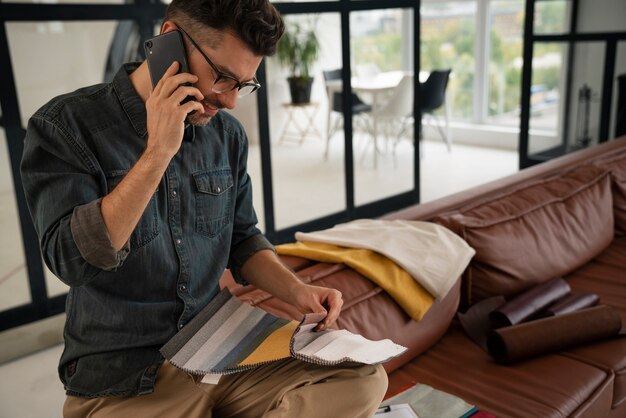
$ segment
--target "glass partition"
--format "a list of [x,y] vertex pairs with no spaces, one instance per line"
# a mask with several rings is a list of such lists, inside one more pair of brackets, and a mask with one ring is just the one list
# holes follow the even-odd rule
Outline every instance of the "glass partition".
[[[275,1],[288,22],[315,18],[319,50],[311,67],[314,78],[309,99],[297,104],[293,102],[288,82],[288,71],[273,58],[266,59],[261,74],[264,86],[260,95],[241,100],[232,112],[242,123],[250,138],[249,171],[254,190],[254,201],[261,228],[273,242],[292,240],[292,226],[307,230],[322,229],[338,222],[364,216],[375,217],[418,201],[413,144],[414,127],[411,112],[405,112],[399,132],[388,131],[397,126],[371,116],[371,109],[382,111],[390,96],[362,92],[362,104],[370,114],[353,118],[351,137],[347,138],[343,111],[356,114],[351,102],[344,106],[339,102],[357,92],[358,83],[353,83],[349,93],[342,79],[373,76],[374,72],[411,73],[416,35],[412,26],[414,6],[402,1],[377,2],[313,1]],[[3,89],[3,101],[19,107],[10,119],[11,125],[26,125],[30,116],[53,97],[90,85],[109,81],[122,62],[141,60],[141,38],[149,35],[145,24],[154,24],[155,34],[160,29],[159,18],[166,0],[140,3],[146,15],[134,16],[135,7],[117,7],[135,0],[61,0],[55,1],[15,0],[29,7],[0,7],[12,11],[2,17],[16,89]],[[36,249],[37,243],[28,230],[25,254],[30,268],[30,281],[35,300],[20,309],[27,314],[17,317],[11,309],[1,311],[10,328],[63,311],[65,287],[45,268],[42,276]],[[29,303],[30,295],[24,267],[23,288],[8,292],[13,304]],[[337,78],[348,58],[353,73]],[[11,146],[21,140],[19,129],[11,129]],[[345,19],[365,16],[365,21],[350,20],[355,28],[351,34]],[[29,216],[24,206],[19,204],[21,220]],[[8,259],[24,262],[24,257],[8,253]],[[57,20],[44,20],[49,7]],[[17,227],[17,214],[4,216]],[[8,283],[8,275],[14,270],[6,270],[0,277]],[[6,234],[13,248],[21,248],[11,237]],[[5,180],[12,186],[9,169]],[[271,165],[260,159],[271,156]],[[92,14],[104,12],[103,20]],[[154,22],[142,19],[149,16],[156,17]],[[354,149],[345,150],[346,143],[354,145]],[[19,153],[19,147],[11,147],[11,152]],[[357,32],[363,35],[361,40],[354,37]],[[49,299],[43,295],[45,286]],[[273,211],[265,216],[264,209]],[[408,101],[413,101],[411,89]]]
[[535,35],[548,35],[564,34],[569,32],[570,24],[571,4],[571,0],[545,0],[543,1],[536,1],[535,6],[535,16],[533,24],[533,30]]
[[565,93],[567,89],[567,55],[569,48],[565,43],[536,43],[534,47],[533,64],[531,82],[530,111],[529,132],[528,153],[534,155],[556,149],[561,150],[563,146],[564,124],[563,116],[565,112]]
[[[529,142],[529,154],[543,154],[549,156],[588,147],[597,144],[599,140],[600,112],[604,70],[596,64],[605,60],[605,44],[601,42],[580,42],[570,47],[563,43],[537,43],[534,48],[532,75]],[[567,66],[568,54],[573,54],[572,66],[567,73]],[[568,90],[568,80],[572,83]],[[569,96],[565,93],[569,90]]]
[[340,69],[342,61],[340,15],[336,13],[322,13],[318,14],[290,15],[285,17],[287,30],[296,41],[291,47],[297,49],[310,40],[313,34],[317,40],[317,55],[311,64],[309,70],[313,83],[305,87],[311,94],[306,98],[292,90],[289,79],[293,75],[287,65],[281,63],[277,56],[266,60],[272,168],[272,178],[274,194],[274,210],[276,229],[281,229],[344,210],[346,206],[345,190],[344,145],[342,115],[333,108],[329,98],[330,88],[327,83],[328,71]]
[[403,9],[385,9],[350,13],[350,39],[352,51],[352,86],[353,142],[355,193],[355,205],[362,205],[414,189],[414,166],[413,135],[414,129],[413,106],[414,78],[412,62],[412,41],[410,24],[412,13]]

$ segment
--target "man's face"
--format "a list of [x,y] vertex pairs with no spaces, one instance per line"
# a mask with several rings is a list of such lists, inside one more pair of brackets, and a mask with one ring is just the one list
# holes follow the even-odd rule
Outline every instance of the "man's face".
[[[190,71],[198,77],[198,81],[195,85],[206,98],[202,101],[205,113],[201,114],[197,112],[187,117],[188,122],[197,126],[205,126],[220,109],[232,109],[236,106],[238,97],[238,90],[236,89],[219,94],[212,91],[216,79],[218,75],[216,72],[196,48],[188,48],[188,57]],[[217,48],[211,48],[198,42],[202,51],[221,72],[243,83],[253,79],[263,57],[254,55],[244,43],[229,32],[225,32],[221,42]],[[194,34],[188,33],[196,40]]]

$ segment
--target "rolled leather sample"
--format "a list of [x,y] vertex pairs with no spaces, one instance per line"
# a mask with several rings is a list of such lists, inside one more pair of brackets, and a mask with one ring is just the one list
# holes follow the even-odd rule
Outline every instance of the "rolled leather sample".
[[539,312],[557,300],[567,295],[570,291],[570,285],[561,278],[555,278],[533,287],[526,291],[516,296],[502,306],[490,313],[489,318],[493,328],[498,328],[518,324],[531,317]]
[[469,337],[477,344],[487,352],[487,338],[492,330],[489,319],[490,313],[507,302],[503,296],[494,296],[483,300],[475,304],[464,313],[459,312],[457,313],[461,326]]
[[614,309],[604,305],[597,306],[558,316],[545,318],[494,330],[487,339],[488,351],[498,363],[511,363],[548,353],[573,347],[577,345],[594,341],[616,335],[620,332],[622,325],[620,316]]
[[597,294],[589,293],[571,293],[566,296],[558,300],[541,312],[540,317],[545,317],[561,315],[597,305],[599,301],[599,297]]

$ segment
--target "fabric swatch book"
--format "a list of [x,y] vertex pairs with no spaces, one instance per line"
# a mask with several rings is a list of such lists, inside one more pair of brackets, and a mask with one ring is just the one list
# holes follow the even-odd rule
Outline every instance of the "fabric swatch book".
[[403,353],[407,349],[388,339],[373,341],[345,330],[328,329],[320,332],[313,331],[314,327],[326,316],[322,314],[306,314],[301,322],[293,321],[277,317],[241,301],[224,289],[191,321],[161,348],[161,354],[175,366],[193,374],[230,374],[250,369],[263,364],[292,357],[307,362],[320,365],[376,364],[385,362]]
[[387,399],[382,402],[381,407],[408,404],[410,405],[420,418],[464,418],[472,416],[476,414],[478,410],[475,406],[456,396],[436,389],[430,386],[418,383]]

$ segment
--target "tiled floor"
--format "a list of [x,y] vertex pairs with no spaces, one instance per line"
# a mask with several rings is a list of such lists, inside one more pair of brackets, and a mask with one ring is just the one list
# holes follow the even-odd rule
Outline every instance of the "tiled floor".
[[[275,201],[281,203],[276,208],[277,225],[281,227],[296,223],[311,215],[317,216],[341,209],[345,200],[343,192],[343,151],[340,137],[333,140],[329,159],[323,159],[323,143],[319,140],[308,141],[301,145],[289,144],[277,145],[273,147]],[[516,172],[518,164],[516,152],[471,147],[455,144],[450,154],[439,140],[423,142],[424,157],[420,160],[422,179],[422,200],[427,201]],[[56,373],[56,366],[62,351],[62,345],[53,347],[0,366],[0,418],[51,418],[60,417],[64,397],[63,390]],[[371,147],[363,154],[362,143],[356,151],[355,180],[356,199],[359,204],[403,191],[411,187],[412,171],[412,146],[408,143],[401,143],[398,147],[395,159],[390,149],[380,155],[377,168],[373,169]],[[255,192],[255,204],[259,212],[259,218],[263,220],[259,154],[257,146],[250,149],[250,171]],[[6,244],[2,248],[2,259],[4,264],[0,264],[0,277],[20,266],[20,246]],[[16,274],[0,282],[0,297],[13,299],[12,288],[19,285]],[[0,203],[6,206],[15,204],[6,200],[12,196],[4,194]],[[0,333],[0,351],[6,346]]]

